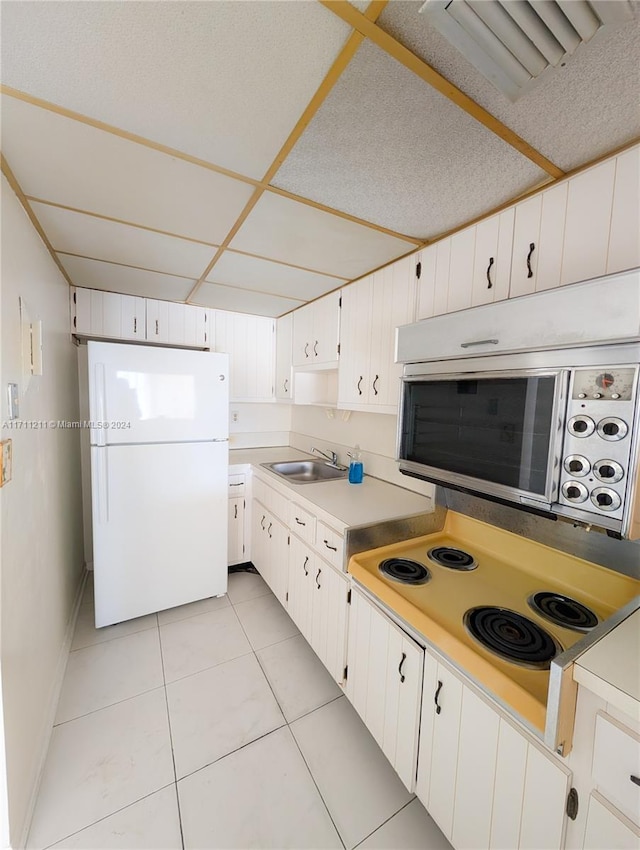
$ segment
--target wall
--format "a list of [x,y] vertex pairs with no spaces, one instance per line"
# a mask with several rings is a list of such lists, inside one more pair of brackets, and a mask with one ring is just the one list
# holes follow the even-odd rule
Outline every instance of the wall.
[[365,473],[382,479],[424,495],[433,496],[435,488],[429,483],[405,476],[398,472],[396,459],[396,439],[397,417],[391,415],[333,410],[309,405],[292,405],[292,415],[290,445],[301,450],[309,452],[312,445],[322,450],[336,450],[340,462],[345,464],[349,462],[346,452],[352,450],[357,443],[361,447]]
[[[66,660],[75,603],[83,572],[79,448],[77,429],[10,429],[3,427],[3,438],[13,440],[13,478],[0,491],[2,572],[0,598],[0,652],[11,846],[17,847],[23,839],[51,729],[58,691]],[[29,221],[20,204],[3,177],[2,181],[1,344],[2,425],[7,419],[6,386],[10,380],[20,384],[20,419],[24,421],[77,420],[78,400],[76,353],[69,336],[68,286]],[[23,297],[32,320],[43,320],[43,376],[33,376],[27,386],[22,374],[19,297]]]
[[229,428],[231,449],[289,445],[289,433],[291,429],[291,414],[292,406],[288,404],[252,404],[231,402]]

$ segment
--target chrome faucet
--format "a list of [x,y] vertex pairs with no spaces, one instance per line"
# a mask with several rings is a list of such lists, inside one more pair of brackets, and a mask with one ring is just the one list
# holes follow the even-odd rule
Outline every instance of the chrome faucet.
[[346,469],[342,466],[338,463],[338,457],[336,452],[332,451],[328,453],[311,446],[311,452],[326,458],[327,464],[337,469]]

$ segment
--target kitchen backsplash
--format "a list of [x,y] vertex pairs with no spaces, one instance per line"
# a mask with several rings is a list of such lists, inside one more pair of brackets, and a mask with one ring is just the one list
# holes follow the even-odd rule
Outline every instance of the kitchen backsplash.
[[289,435],[291,428],[291,405],[285,404],[257,404],[232,402],[230,406],[229,433],[230,441],[229,445],[231,449],[262,447],[285,445],[289,445]]

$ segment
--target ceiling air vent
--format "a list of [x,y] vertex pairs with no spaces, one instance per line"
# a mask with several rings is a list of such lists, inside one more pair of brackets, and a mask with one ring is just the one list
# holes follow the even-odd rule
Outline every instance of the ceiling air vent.
[[633,19],[633,10],[627,0],[514,0],[426,0],[419,11],[498,89],[514,101],[555,70],[566,65],[579,46],[616,24]]

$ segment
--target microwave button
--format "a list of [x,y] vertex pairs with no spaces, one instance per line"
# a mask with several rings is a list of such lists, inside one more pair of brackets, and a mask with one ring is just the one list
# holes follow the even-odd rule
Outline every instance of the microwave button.
[[571,418],[567,424],[568,429],[571,434],[577,437],[589,437],[595,430],[595,422],[590,417],[583,415],[578,415]]
[[578,394],[578,399],[585,399],[587,396],[587,394],[583,392],[579,393]]
[[624,471],[621,465],[615,461],[610,459],[602,459],[593,464],[593,468],[594,474],[598,479],[607,483],[615,483],[621,480],[624,475]]
[[597,432],[599,436],[608,441],[615,441],[622,440],[626,435],[628,431],[628,426],[624,421],[616,417],[608,417],[601,420],[597,426]]
[[568,473],[574,476],[579,477],[585,476],[589,473],[591,466],[589,461],[585,456],[574,454],[566,457],[563,462],[564,468]]
[[587,488],[581,483],[568,481],[562,485],[562,494],[567,500],[573,503],[578,503],[586,501],[588,494]]
[[621,501],[620,496],[614,490],[604,487],[600,487],[593,490],[591,494],[591,500],[595,506],[604,511],[615,511],[620,507]]
[[593,397],[594,399],[598,399],[602,398],[602,393],[597,393],[599,392],[595,393],[594,392]]
[[612,393],[610,398],[616,400],[620,398],[620,394],[618,393]]

